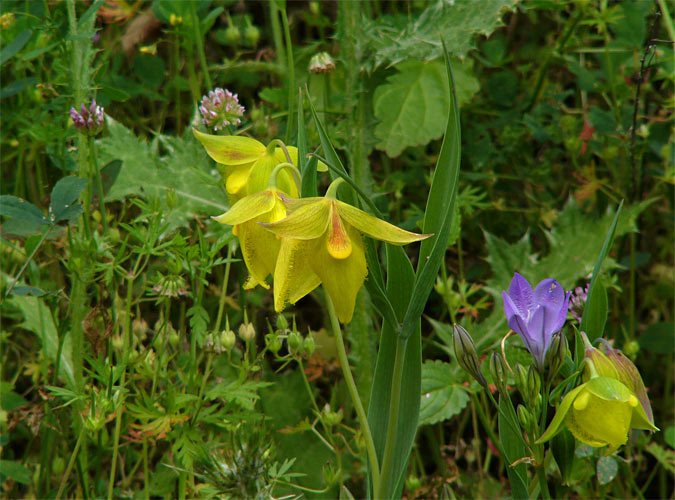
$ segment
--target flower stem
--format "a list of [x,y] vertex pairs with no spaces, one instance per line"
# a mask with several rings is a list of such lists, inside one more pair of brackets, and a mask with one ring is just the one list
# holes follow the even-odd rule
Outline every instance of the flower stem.
[[206,87],[210,89],[212,85],[206,61],[202,37],[200,29],[199,20],[196,10],[196,1],[189,1],[190,5],[194,35],[201,66],[203,71],[206,85]]
[[395,453],[395,448],[399,414],[400,412],[400,398],[405,354],[407,347],[407,338],[402,338],[399,336],[397,340],[390,399],[385,446],[382,464],[380,483],[379,489],[375,488],[376,495],[375,498],[389,498],[396,483],[398,478],[392,476]]
[[59,488],[56,496],[56,500],[60,499],[66,485],[69,476],[71,472],[74,465],[86,431],[85,425],[80,425],[80,431],[79,436],[64,474],[63,474]]
[[97,163],[95,152],[94,138],[90,136],[88,139],[88,154],[89,158],[90,174],[95,180],[99,198],[99,210],[101,214],[101,220],[104,235],[107,234],[107,220],[104,202],[104,194],[101,173]]
[[336,340],[338,357],[352,402],[354,405],[363,435],[366,442],[366,449],[369,463],[372,473],[373,485],[374,491],[378,491],[380,484],[380,472],[374,443],[364,408],[359,396],[349,365],[344,343],[338,318],[337,318],[334,307],[329,295],[326,292],[326,301],[332,327]]

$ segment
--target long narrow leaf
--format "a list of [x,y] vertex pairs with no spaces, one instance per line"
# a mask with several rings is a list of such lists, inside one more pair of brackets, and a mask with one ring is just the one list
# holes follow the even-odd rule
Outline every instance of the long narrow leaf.
[[597,282],[603,261],[607,254],[612,243],[619,218],[623,205],[623,200],[619,206],[605,239],[599,256],[594,267],[593,273],[589,288],[587,301],[581,321],[580,330],[587,332],[592,336],[602,337],[607,316],[607,299],[606,292],[603,285]]
[[307,158],[308,151],[306,137],[306,130],[304,118],[304,110],[302,89],[299,89],[298,102],[298,139],[297,143],[298,151],[298,167],[301,172],[302,182],[301,193],[302,197],[312,197],[317,196],[317,179],[316,166],[317,162],[315,158]]
[[423,311],[445,253],[454,215],[460,166],[461,147],[460,120],[455,84],[449,54],[444,50],[446,64],[451,90],[449,113],[445,135],[436,168],[433,176],[425,213],[423,229],[423,233],[434,233],[433,237],[422,241],[414,291],[404,319],[401,334],[404,338],[411,335]]

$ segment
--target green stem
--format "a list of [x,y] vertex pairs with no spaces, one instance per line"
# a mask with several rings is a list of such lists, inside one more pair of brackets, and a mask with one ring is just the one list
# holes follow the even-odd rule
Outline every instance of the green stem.
[[546,478],[545,467],[543,460],[540,465],[536,467],[536,472],[541,494],[544,500],[551,500],[551,496],[549,490]]
[[195,39],[198,53],[207,88],[211,89],[212,85],[206,61],[200,25],[196,10],[196,2],[192,0],[189,2],[190,6]]
[[78,453],[85,435],[85,426],[81,425],[79,436],[64,474],[63,474],[59,488],[56,496],[56,500],[60,499],[62,495],[66,485],[68,477],[69,477],[76,460]]
[[395,448],[398,423],[398,419],[400,411],[400,397],[404,363],[407,346],[407,340],[399,336],[397,340],[390,399],[385,446],[382,464],[380,483],[379,489],[374,487],[376,494],[375,498],[389,498],[399,478],[393,476],[393,469],[395,454]]
[[471,397],[474,402],[478,416],[489,438],[497,449],[502,457],[506,457],[500,440],[495,433],[489,420],[483,408],[481,403],[475,395],[476,394],[471,394]]
[[378,461],[374,443],[364,408],[359,396],[349,365],[344,343],[339,322],[330,296],[326,293],[326,302],[331,324],[336,340],[336,344],[338,353],[338,357],[348,391],[355,408],[362,432],[364,436],[369,463],[372,473],[374,491],[379,491],[380,477]]
[[227,297],[227,288],[228,284],[231,265],[232,250],[233,246],[231,240],[228,244],[227,254],[227,258],[223,280],[223,281],[216,320],[214,328],[214,331],[219,332],[222,319],[224,312],[225,304]]
[[293,118],[295,110],[295,95],[296,91],[293,52],[292,44],[288,19],[285,7],[280,9],[282,20],[286,47],[287,55],[288,85],[289,85],[288,98],[288,114],[286,132],[286,143],[290,142],[293,135],[293,128],[294,122]]
[[661,11],[662,17],[662,21],[670,37],[671,41],[675,41],[675,28],[673,25],[673,21],[671,17],[665,0],[657,0],[659,6]]
[[276,0],[269,0],[270,12],[270,19],[272,30],[273,39],[279,67],[283,67],[281,61],[285,60],[286,56],[281,32],[281,27],[279,21],[279,8]]
[[95,151],[94,137],[88,137],[88,152],[90,171],[90,176],[94,178],[99,196],[99,210],[101,214],[103,234],[107,234],[107,220],[104,199],[104,193],[100,169],[98,167]]

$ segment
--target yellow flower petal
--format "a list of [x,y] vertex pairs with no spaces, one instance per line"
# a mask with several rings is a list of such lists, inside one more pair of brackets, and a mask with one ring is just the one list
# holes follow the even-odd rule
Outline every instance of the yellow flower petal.
[[274,273],[276,261],[280,248],[280,242],[274,235],[264,229],[254,222],[246,222],[239,225],[239,239],[244,260],[252,279],[247,283],[247,287],[252,289],[257,283],[267,289],[269,286],[265,280],[270,274]]
[[[287,146],[286,148],[289,154],[291,160],[290,164],[291,163],[297,167],[298,165],[298,151],[297,147],[291,146]],[[287,158],[285,153],[282,148],[278,147],[274,150],[274,155],[278,162],[279,163],[283,163],[288,162],[288,158]]]
[[328,235],[326,241],[327,251],[334,259],[346,259],[352,254],[352,243],[347,233],[337,210],[334,202],[331,207],[330,212],[330,221],[328,225]]
[[248,181],[253,163],[249,163],[245,164],[232,166],[227,166],[225,170],[226,180],[226,189],[229,195],[245,195],[246,193],[244,189]]
[[255,139],[243,136],[218,136],[203,133],[193,128],[194,135],[202,144],[205,148],[207,152],[216,162],[228,165],[240,165],[253,162],[260,157],[265,154],[266,149],[264,145]]
[[600,446],[609,445],[615,448],[624,444],[628,438],[632,409],[627,403],[619,400],[607,400],[591,396],[589,403],[583,410],[579,411],[574,407],[567,414],[565,423],[574,436],[581,441],[592,446]]
[[288,238],[300,240],[310,240],[318,238],[326,232],[329,220],[330,213],[330,201],[323,198],[315,198],[316,202],[305,204],[291,213],[284,220],[270,224],[263,224],[268,230],[284,238]]
[[[309,293],[320,284],[320,280],[308,264],[311,259],[316,242],[286,239],[282,239],[274,273],[274,293],[275,311],[280,312],[284,309],[287,302],[294,303]],[[273,233],[268,233],[273,237]]]
[[367,270],[363,240],[359,232],[347,225],[345,229],[351,241],[352,251],[348,257],[341,259],[337,259],[331,256],[327,249],[327,242],[323,242],[317,249],[315,254],[310,262],[313,270],[319,277],[333,303],[338,319],[343,323],[349,323],[353,315],[356,297],[367,275]]
[[276,197],[274,192],[270,190],[266,190],[243,198],[237,202],[225,213],[219,216],[213,218],[218,222],[224,224],[234,225],[249,221],[273,210],[276,203]]
[[419,234],[406,231],[395,226],[369,214],[357,208],[340,201],[336,200],[339,213],[342,218],[361,232],[373,238],[381,240],[398,245],[402,245],[428,238],[432,234]]

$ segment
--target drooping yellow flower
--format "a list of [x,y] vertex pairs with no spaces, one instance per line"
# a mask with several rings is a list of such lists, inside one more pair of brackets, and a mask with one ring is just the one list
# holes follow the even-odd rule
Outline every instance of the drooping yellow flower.
[[280,247],[280,239],[257,223],[262,222],[275,222],[285,218],[287,211],[284,202],[284,195],[277,188],[271,188],[246,196],[234,204],[226,213],[214,218],[217,222],[234,226],[234,233],[238,236],[245,263],[250,273],[250,277],[243,288],[250,289],[259,284],[265,288],[270,288],[266,281],[268,275],[273,274]]
[[430,236],[408,232],[332,197],[334,183],[325,196],[286,201],[290,214],[279,222],[263,224],[268,230],[281,237],[280,249],[274,273],[274,289],[275,309],[282,312],[287,302],[294,303],[313,289],[321,282],[333,303],[339,320],[346,324],[352,319],[357,292],[361,287],[367,274],[365,249],[361,233],[397,245],[401,245],[424,239]]
[[[194,136],[202,143],[210,157],[220,164],[225,165],[226,189],[232,202],[245,196],[266,189],[271,174],[275,167],[281,163],[290,161],[293,165],[298,165],[298,149],[293,146],[285,146],[286,152],[280,145],[280,141],[274,140],[267,146],[254,139],[243,136],[221,136],[206,134],[193,128]],[[290,172],[286,171],[280,173],[277,179],[277,187],[282,191],[292,197],[298,197],[297,188]],[[327,171],[327,166],[320,161],[316,170]]]
[[635,394],[617,379],[603,376],[596,376],[571,391],[564,397],[549,427],[536,443],[545,442],[557,434],[563,426],[567,427],[577,439],[593,447],[609,446],[610,453],[627,442],[629,430],[633,428],[653,431],[658,430],[649,420]]

